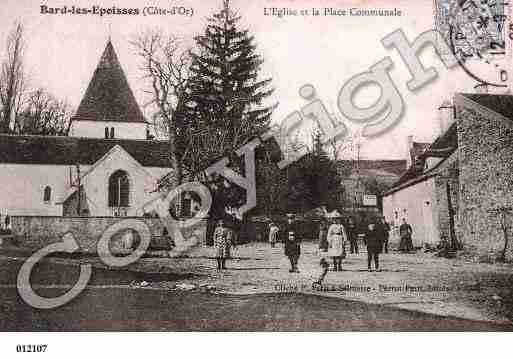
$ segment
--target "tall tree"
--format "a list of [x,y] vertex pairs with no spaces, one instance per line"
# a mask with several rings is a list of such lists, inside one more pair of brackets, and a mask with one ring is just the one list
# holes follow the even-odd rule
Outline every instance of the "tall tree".
[[254,136],[259,134],[267,129],[274,106],[265,106],[264,101],[272,94],[273,89],[269,88],[271,79],[260,80],[258,75],[264,59],[256,53],[256,46],[254,37],[249,35],[248,30],[243,30],[238,27],[239,16],[230,7],[229,0],[224,0],[222,10],[209,18],[204,34],[199,36],[195,37],[196,50],[191,52],[192,61],[191,70],[191,100],[188,110],[192,113],[190,127],[209,128],[209,135],[222,139],[215,153],[210,153],[213,158],[231,153]]
[[25,84],[25,79],[23,59],[25,46],[24,29],[22,24],[17,22],[7,38],[6,48],[4,58],[0,65],[0,103],[1,107],[0,112],[0,133],[6,133],[16,131],[18,126],[17,121],[17,116],[21,107]]
[[[192,60],[190,70],[190,96],[187,106],[186,127],[193,133],[203,133],[202,139],[196,137],[196,147],[202,149],[199,153],[203,161],[194,171],[201,171],[214,161],[225,156],[230,159],[230,165],[237,171],[244,173],[242,162],[235,154],[236,150],[251,139],[267,130],[274,107],[265,105],[265,101],[274,91],[270,87],[271,79],[260,79],[259,74],[263,60],[256,52],[255,38],[245,29],[240,29],[239,24],[240,17],[231,9],[229,1],[224,0],[222,10],[210,17],[203,35],[195,37],[196,48],[190,53]],[[225,189],[228,184],[221,178],[213,177],[211,189],[214,198],[230,207],[240,207],[240,197],[244,198],[243,191],[235,186]],[[210,213],[214,217],[222,215],[222,213]],[[205,138],[210,139],[204,144]]]

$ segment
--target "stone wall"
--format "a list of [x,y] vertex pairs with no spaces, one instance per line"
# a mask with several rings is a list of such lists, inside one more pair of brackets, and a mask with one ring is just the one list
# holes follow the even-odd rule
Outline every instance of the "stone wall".
[[449,185],[449,190],[454,217],[454,227],[456,239],[460,241],[461,233],[458,236],[458,220],[459,198],[459,178],[458,155],[456,151],[442,164],[435,178],[436,206],[437,210],[439,238],[441,239],[445,237],[447,240],[451,240],[450,220],[449,203],[447,191]]
[[[49,244],[61,241],[63,235],[69,232],[73,234],[80,247],[80,251],[95,253],[98,242],[102,234],[107,228],[116,223],[127,218],[111,217],[51,217],[29,216],[13,216],[11,221],[13,234],[18,237],[18,242],[21,247],[37,250],[46,246]],[[152,234],[152,241],[151,246],[155,246],[159,243],[164,227],[160,219],[156,218],[132,217],[132,219],[144,221],[148,226]],[[194,226],[181,230],[185,238],[190,237],[194,232],[201,237],[201,242],[205,244],[205,238],[206,220],[202,220]],[[112,236],[110,244],[111,251],[115,252],[124,249],[123,236],[126,231],[122,230]]]
[[[459,109],[458,130],[460,181],[458,231],[462,236],[466,250],[476,254],[482,258],[496,258],[504,246],[504,239],[499,217],[495,210],[501,206],[513,206],[513,124],[510,120],[484,113],[478,109],[466,106]],[[511,228],[511,213],[508,214],[509,236],[513,235]],[[509,259],[513,257],[511,249],[508,254]]]

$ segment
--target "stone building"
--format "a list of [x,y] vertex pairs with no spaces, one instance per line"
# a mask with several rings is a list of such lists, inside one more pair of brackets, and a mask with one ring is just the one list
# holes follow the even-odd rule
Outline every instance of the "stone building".
[[[459,175],[460,181],[457,235],[469,250],[485,257],[494,257],[501,253],[504,246],[504,232],[501,226],[501,212],[505,217],[506,232],[511,238],[513,194],[513,96],[507,95],[473,94],[474,95],[462,94],[455,96],[455,103],[458,114],[459,168]],[[511,255],[511,250],[507,254]]]
[[392,188],[385,193],[384,202],[384,215],[396,224],[404,217],[414,228],[414,244],[419,246],[425,243],[435,244],[444,239],[460,242],[465,250],[478,256],[490,258],[499,256],[504,246],[504,232],[511,236],[511,206],[513,206],[513,181],[511,175],[513,167],[513,95],[483,94],[454,94],[453,105],[445,104],[440,107],[441,134],[433,143],[419,154],[409,168]]

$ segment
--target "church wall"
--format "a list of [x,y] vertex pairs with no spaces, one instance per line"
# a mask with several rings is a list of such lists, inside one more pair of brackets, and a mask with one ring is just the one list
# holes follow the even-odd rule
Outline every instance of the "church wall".
[[[27,216],[15,216],[11,218],[13,234],[18,238],[17,244],[21,247],[37,250],[56,242],[60,242],[66,233],[71,233],[80,247],[79,252],[96,252],[98,242],[105,230],[114,224],[128,218],[100,217],[49,217]],[[130,218],[136,221],[143,221],[149,228],[152,235],[152,240],[150,246],[152,246],[156,243],[162,243],[161,237],[164,227],[162,221],[158,218]],[[204,219],[199,221],[191,227],[183,228],[182,233],[185,238],[190,238],[193,234],[200,238],[200,243],[205,243],[206,225],[206,220]],[[126,248],[123,234],[126,232],[122,230],[114,234],[109,242],[111,251],[115,252]]]
[[110,133],[110,128],[114,128],[114,138],[119,139],[133,139],[146,140],[146,129],[147,125],[145,123],[131,122],[107,121],[98,121],[76,120],[71,123],[70,136],[76,137],[99,138],[105,138],[105,127],[109,128],[109,135]]
[[[111,175],[118,170],[123,170],[128,174],[129,182],[129,206],[127,209],[127,216],[143,216],[143,205],[157,195],[153,192],[156,187],[156,181],[161,177],[153,177],[150,171],[140,165],[124,151],[118,150],[110,155],[93,168],[89,174],[84,177],[83,182],[85,193],[87,198],[89,211],[91,216],[113,216],[113,209],[108,206],[108,182]],[[154,168],[153,172],[157,172]]]
[[[60,165],[14,164],[1,163],[0,168],[0,214],[42,216],[60,216],[64,215],[61,203],[72,190],[69,185],[71,168],[72,178],[76,180],[76,170],[74,166]],[[93,175],[84,180],[85,190],[84,190],[90,215],[95,216],[112,216],[111,209],[107,206],[108,194],[108,178],[116,169],[123,169],[128,173],[131,180],[130,197],[131,210],[128,215],[142,216],[142,206],[154,197],[155,180],[170,172],[169,168],[150,167],[142,168],[132,159],[116,158],[112,160],[106,160],[101,169]],[[44,189],[47,185],[51,187],[51,199],[48,203],[43,201]],[[81,173],[85,174],[92,166],[80,165]]]
[[[62,205],[55,203],[60,201],[61,197],[69,187],[69,166],[41,165],[8,164],[0,163],[0,213],[4,216],[6,212],[10,215],[29,215],[52,216],[60,216],[62,213]],[[51,186],[51,196],[50,201],[44,203],[44,190],[46,186]]]

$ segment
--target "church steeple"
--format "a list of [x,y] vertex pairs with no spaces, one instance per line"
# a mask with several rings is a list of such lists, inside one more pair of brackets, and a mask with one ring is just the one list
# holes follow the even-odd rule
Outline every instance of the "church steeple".
[[130,88],[111,41],[109,39],[84,96],[72,121],[78,121],[82,120],[95,121],[136,122],[147,123],[143,115]]

